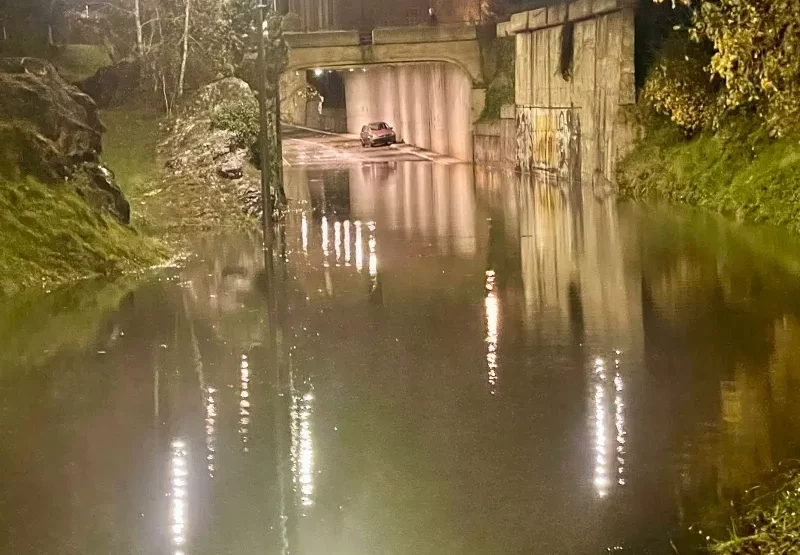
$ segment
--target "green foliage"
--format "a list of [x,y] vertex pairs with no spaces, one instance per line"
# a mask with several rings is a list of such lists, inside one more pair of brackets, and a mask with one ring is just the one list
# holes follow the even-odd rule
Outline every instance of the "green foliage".
[[731,107],[754,106],[776,135],[800,129],[800,19],[800,0],[715,0],[703,2],[696,11],[693,33],[696,38],[711,40],[716,51],[711,60],[710,69],[726,81],[726,104]]
[[659,113],[668,117],[689,136],[704,128],[713,127],[717,122],[721,113],[719,109],[719,84],[710,79],[706,69],[711,58],[711,53],[704,46],[691,41],[685,33],[674,33],[664,44],[658,57],[649,72],[643,91],[644,100]]
[[68,81],[74,83],[84,80],[93,75],[101,68],[110,65],[112,61],[106,49],[102,46],[77,44],[69,45],[59,48],[52,60],[61,75]]
[[212,117],[212,128],[226,130],[232,132],[232,141],[230,147],[235,148],[248,148],[255,150],[260,134],[259,108],[255,99],[251,101],[244,101],[240,100],[228,102],[219,107]]
[[749,506],[747,511],[737,524],[730,540],[717,543],[712,547],[711,552],[717,555],[748,555],[752,554],[777,555],[796,553],[800,540],[800,473],[796,471],[782,477],[782,483],[766,493],[759,489],[760,499]]
[[14,292],[35,285],[45,285],[97,275],[112,276],[125,272],[146,268],[160,260],[167,252],[156,243],[141,236],[134,230],[121,225],[111,218],[94,212],[70,187],[47,185],[28,179],[0,179],[0,234],[3,238],[0,248],[0,294]]
[[482,57],[484,74],[489,78],[484,109],[481,114],[481,120],[499,119],[502,105],[515,103],[515,39],[503,38],[495,38],[490,40],[482,39],[480,44]]
[[737,119],[728,122],[716,133],[704,132],[692,140],[685,140],[675,126],[666,126],[650,132],[618,166],[617,180],[621,197],[655,198],[699,206],[734,217],[739,220],[783,226],[800,233],[800,143],[795,139],[787,138],[772,140],[758,120]]
[[484,108],[480,116],[481,120],[488,120],[500,118],[501,112],[501,107],[505,104],[514,104],[515,100],[515,94],[514,83],[504,75],[499,75],[492,81],[487,89]]

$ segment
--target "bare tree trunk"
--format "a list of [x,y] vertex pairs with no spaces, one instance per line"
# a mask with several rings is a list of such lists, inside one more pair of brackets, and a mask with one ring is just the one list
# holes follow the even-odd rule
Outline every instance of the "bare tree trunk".
[[188,48],[190,25],[190,20],[191,0],[186,0],[185,11],[184,27],[182,51],[182,56],[180,72],[178,85],[177,96],[182,97],[184,91],[185,75],[188,56]]
[[141,56],[144,54],[143,36],[142,28],[141,13],[140,4],[140,0],[134,0],[134,11],[136,31],[136,40],[137,54]]

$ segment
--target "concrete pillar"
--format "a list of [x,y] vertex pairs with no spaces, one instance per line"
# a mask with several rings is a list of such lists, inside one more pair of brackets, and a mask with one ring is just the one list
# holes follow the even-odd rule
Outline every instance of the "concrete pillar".
[[472,129],[470,113],[471,82],[466,73],[457,66],[448,64],[445,70],[447,105],[447,118],[449,137],[449,150],[447,154],[461,160],[472,161]]
[[374,119],[375,115],[373,112],[373,91],[371,86],[369,73],[365,73],[360,71],[350,72],[344,74],[346,101],[347,123],[348,133],[360,133],[361,127]]
[[439,63],[431,64],[431,80],[429,90],[430,99],[429,104],[431,108],[430,121],[431,150],[436,153],[449,154],[449,131],[448,127],[449,123],[448,102],[446,88],[446,80],[445,76],[446,72],[445,64]]
[[413,131],[409,142],[423,149],[430,149],[431,144],[430,139],[430,110],[428,90],[430,83],[430,66],[427,64],[414,65],[412,70],[413,80],[413,103],[414,107],[413,118]]

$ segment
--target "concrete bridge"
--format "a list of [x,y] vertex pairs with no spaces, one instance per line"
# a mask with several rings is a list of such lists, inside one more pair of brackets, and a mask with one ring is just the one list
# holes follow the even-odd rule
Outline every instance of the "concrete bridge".
[[381,120],[391,123],[405,142],[462,160],[510,164],[520,171],[547,170],[567,179],[591,177],[594,182],[613,180],[615,161],[632,141],[632,127],[627,106],[635,102],[634,70],[635,0],[574,0],[512,15],[509,20],[488,29],[487,35],[515,41],[515,100],[502,107],[500,120],[477,123],[486,101],[487,76],[484,72],[484,41],[478,40],[487,27],[465,24],[376,29],[365,34],[357,31],[328,31],[287,35],[290,48],[288,76],[305,69],[336,69],[343,73],[345,87],[348,132],[357,133],[365,122]]
[[308,33],[287,33],[286,38],[290,48],[287,74],[308,69],[331,69],[341,71],[344,79],[347,109],[347,127],[349,132],[358,133],[363,124],[381,119],[394,126],[400,139],[420,147],[468,161],[472,159],[471,124],[477,120],[484,106],[485,90],[477,26],[468,24],[445,25],[376,29],[368,33],[353,31],[324,31]]

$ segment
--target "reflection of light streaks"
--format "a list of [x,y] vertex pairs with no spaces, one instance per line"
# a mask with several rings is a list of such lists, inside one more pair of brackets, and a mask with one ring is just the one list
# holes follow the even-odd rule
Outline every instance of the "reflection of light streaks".
[[292,442],[291,451],[295,490],[302,506],[307,507],[314,505],[313,498],[314,487],[313,464],[314,460],[311,421],[314,397],[311,390],[304,394],[294,393],[292,397],[291,418],[291,434]]
[[207,467],[210,478],[214,478],[215,471],[216,441],[216,424],[217,410],[215,397],[216,389],[212,387],[208,387],[207,391],[206,406],[206,431]]
[[239,434],[245,454],[249,451],[248,442],[249,427],[251,422],[250,413],[251,404],[249,399],[250,395],[249,390],[250,373],[249,368],[249,363],[246,355],[242,354],[240,369],[240,375],[239,428]]
[[355,254],[356,260],[355,260],[357,271],[361,272],[363,268],[363,245],[362,228],[362,224],[359,220],[354,223],[356,229],[355,248]]
[[334,242],[336,265],[340,265],[342,253],[342,226],[341,222],[337,221],[334,224]]
[[368,222],[368,227],[370,234],[368,242],[369,252],[369,274],[372,284],[372,288],[374,291],[377,286],[378,260],[376,250],[376,244],[377,244],[374,232],[375,232],[376,226],[374,222]]
[[[609,382],[605,360],[598,358],[594,360],[593,385],[594,408],[593,415],[595,436],[594,441],[594,486],[599,496],[604,497],[608,495],[610,486],[626,486],[625,467],[625,452],[626,436],[625,405],[623,397],[624,382],[619,369],[620,362],[618,358],[614,359],[615,371],[613,382]],[[606,392],[614,384],[613,407],[615,439],[615,458],[611,457],[611,442],[610,435],[611,431],[609,419],[612,413],[607,409],[612,397]],[[609,476],[616,468],[616,477]],[[614,350],[617,357],[622,353],[618,350]]]
[[605,404],[605,384],[606,378],[605,361],[600,358],[596,358],[594,368],[595,383],[594,388],[594,416],[595,434],[594,449],[595,455],[594,478],[594,487],[601,498],[607,495],[609,486],[607,452],[607,418]]
[[183,555],[182,549],[186,542],[188,494],[188,455],[186,443],[183,439],[176,439],[172,441],[171,466],[171,502],[170,521],[173,550],[173,555]]
[[322,248],[324,257],[327,258],[329,255],[329,234],[328,221],[326,216],[323,216],[321,224],[322,238]]
[[301,233],[302,247],[304,255],[308,256],[308,221],[307,216],[305,211],[303,211],[301,217]]
[[351,259],[351,224],[349,220],[344,222],[344,241],[345,265],[350,267]]
[[485,340],[487,345],[486,350],[487,374],[491,394],[495,395],[498,378],[498,360],[497,356],[498,338],[499,316],[499,302],[496,289],[496,273],[492,270],[486,270],[486,276],[485,287],[486,293],[485,306],[487,333]]
[[[615,359],[615,366],[616,374],[614,379],[615,391],[615,425],[617,434],[616,437],[617,445],[616,449],[617,453],[617,481],[620,486],[626,485],[626,479],[624,474],[625,460],[625,448],[626,438],[625,421],[623,393],[624,383],[619,371],[619,359]],[[615,353],[619,354],[619,350]]]

